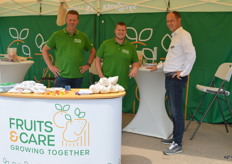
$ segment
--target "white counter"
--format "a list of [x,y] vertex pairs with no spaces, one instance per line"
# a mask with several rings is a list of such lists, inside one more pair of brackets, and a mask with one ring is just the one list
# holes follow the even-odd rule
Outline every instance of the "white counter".
[[54,95],[32,94],[20,94],[0,93],[0,102],[1,106],[0,113],[0,130],[1,128],[0,143],[1,147],[0,152],[0,158],[4,163],[37,164],[104,164],[117,164],[121,163],[121,124],[122,98],[125,94],[125,92],[114,93],[110,94],[76,95],[71,90],[70,95]]
[[139,106],[138,111],[134,118],[123,130],[123,131],[135,133],[150,136],[161,138],[167,138],[171,135],[173,128],[172,122],[168,116],[166,112],[165,105],[165,79],[163,71],[159,70],[152,72],[144,67],[140,67],[137,77],[135,79],[139,88],[140,102]]

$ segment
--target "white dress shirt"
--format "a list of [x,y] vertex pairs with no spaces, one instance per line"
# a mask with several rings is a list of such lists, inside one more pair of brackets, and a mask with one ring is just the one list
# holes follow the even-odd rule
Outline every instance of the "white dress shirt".
[[171,34],[172,36],[171,42],[169,47],[165,62],[158,65],[157,68],[160,69],[164,69],[162,70],[166,73],[171,72],[181,71],[180,76],[182,77],[187,75],[190,73],[196,58],[196,55],[195,48],[193,45],[191,35],[185,30],[181,27]]

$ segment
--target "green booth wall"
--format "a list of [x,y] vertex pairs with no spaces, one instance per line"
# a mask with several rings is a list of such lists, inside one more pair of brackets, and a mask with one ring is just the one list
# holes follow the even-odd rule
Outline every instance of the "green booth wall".
[[[196,84],[209,85],[210,82],[219,65],[225,62],[232,62],[232,12],[182,12],[182,27],[191,33],[194,45],[196,49],[197,56],[190,78],[183,103],[186,119],[189,119],[187,113],[192,113],[200,100],[202,93],[196,89]],[[127,39],[136,45],[137,50],[144,50],[146,56],[150,57],[155,54],[155,49],[157,48],[156,62],[164,61],[168,47],[170,43],[170,36],[171,32],[167,29],[165,18],[167,13],[137,13],[135,14],[106,14],[98,16],[96,15],[81,15],[78,29],[86,33],[94,44],[97,49],[104,40],[114,37],[114,27],[117,22],[122,21],[126,23],[128,28],[128,32]],[[48,69],[42,58],[41,52],[41,48],[52,33],[57,30],[66,27],[64,26],[60,27],[56,25],[56,16],[32,16],[4,17],[0,17],[0,53],[5,54],[8,47],[17,47],[17,54],[26,57],[31,57],[34,63],[25,76],[25,80],[33,80],[41,82],[43,76],[48,77],[54,77]],[[123,112],[130,113],[137,113],[139,102],[139,93],[137,85],[134,79],[128,79],[130,87],[123,101]],[[211,123],[219,123],[223,122],[216,102],[204,121]],[[83,88],[88,88],[90,84],[89,75],[87,71],[84,76]],[[205,110],[212,98],[210,94],[202,106],[201,110]],[[226,110],[226,105],[223,104],[227,120],[231,121],[229,114]],[[232,92],[232,86],[230,81],[225,87]],[[45,82],[49,87],[54,85],[51,83]],[[85,53],[85,61],[88,57],[88,53]],[[229,96],[229,101],[232,102],[232,96]],[[98,77],[94,76],[96,82]],[[51,52],[52,57],[55,54]]]

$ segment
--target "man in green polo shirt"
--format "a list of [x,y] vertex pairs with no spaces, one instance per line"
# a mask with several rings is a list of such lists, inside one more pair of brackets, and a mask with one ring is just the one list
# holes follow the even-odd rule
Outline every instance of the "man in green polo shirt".
[[[100,78],[107,77],[119,76],[118,84],[122,85],[127,91],[128,87],[128,77],[132,78],[136,76],[138,72],[139,64],[138,56],[134,45],[129,42],[125,39],[126,33],[126,25],[124,22],[120,22],[116,24],[115,31],[115,37],[111,39],[104,41],[101,45],[97,52],[96,63],[96,69]],[[133,65],[130,71],[129,65]],[[101,66],[101,62],[103,63]]]
[[[76,29],[79,22],[79,16],[78,12],[74,10],[70,10],[67,14],[66,19],[67,26],[63,29],[55,32],[52,35],[48,40],[42,50],[43,57],[47,65],[51,72],[55,75],[56,79],[56,87],[65,87],[67,84],[73,88],[80,88],[82,83],[83,77],[83,73],[88,70],[92,63],[95,57],[96,52],[92,44],[86,34]],[[49,57],[49,52],[52,48],[55,52],[56,58],[56,65],[53,65]],[[83,54],[83,50],[91,52],[88,61],[85,66],[82,64],[84,59]]]

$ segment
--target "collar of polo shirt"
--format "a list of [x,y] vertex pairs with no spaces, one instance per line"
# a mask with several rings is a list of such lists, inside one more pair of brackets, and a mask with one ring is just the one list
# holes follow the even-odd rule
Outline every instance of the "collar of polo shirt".
[[[70,34],[69,33],[65,27],[63,30],[66,34]],[[76,29],[75,33],[74,34],[78,35],[79,34],[79,30]]]

